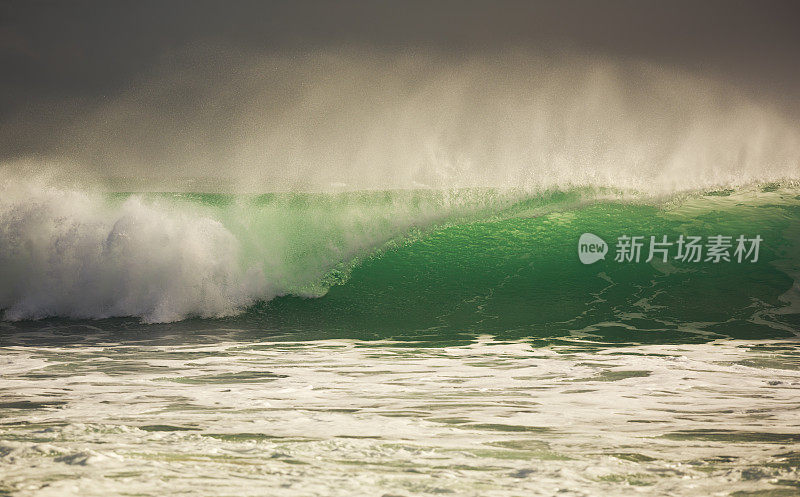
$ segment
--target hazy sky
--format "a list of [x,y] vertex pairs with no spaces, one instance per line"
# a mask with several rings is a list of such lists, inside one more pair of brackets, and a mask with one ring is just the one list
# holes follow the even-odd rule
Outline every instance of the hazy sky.
[[[445,0],[435,1],[225,1],[5,1],[0,6],[0,158],[11,158],[64,145],[63,130],[89,109],[114,101],[156,71],[164,79],[164,67],[203,65],[199,72],[215,78],[231,68],[226,58],[235,59],[242,54],[302,58],[303,54],[354,46],[367,54],[421,53],[439,60],[481,57],[486,61],[510,47],[554,54],[563,51],[614,58],[618,61],[643,61],[720,81],[747,96],[770,102],[790,116],[800,116],[800,1],[696,1],[587,1],[565,0],[542,2]],[[202,61],[204,53],[214,53],[213,59]]]
[[682,65],[694,70],[715,72],[749,85],[769,84],[771,90],[798,92],[800,68],[800,3],[795,1],[675,0],[579,1],[472,1],[468,0],[410,1],[230,1],[167,0],[147,1],[65,1],[0,1],[0,56],[3,111],[26,104],[21,100],[46,95],[99,95],[112,93],[129,79],[153,64],[165,51],[186,46],[223,42],[230,45],[268,52],[355,43],[390,50],[400,47],[432,48],[454,53],[493,50],[504,45],[557,47],[570,46]]

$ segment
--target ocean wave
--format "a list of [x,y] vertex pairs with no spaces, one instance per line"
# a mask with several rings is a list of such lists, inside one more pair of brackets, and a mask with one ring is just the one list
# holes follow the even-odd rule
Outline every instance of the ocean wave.
[[[322,297],[336,284],[352,288],[351,296],[330,298],[332,315],[387,306],[374,316],[402,315],[411,311],[434,320],[455,302],[509,292],[507,305],[520,307],[528,296],[535,308],[528,317],[535,323],[544,315],[562,323],[566,315],[552,316],[552,302],[538,291],[562,274],[561,286],[574,292],[569,300],[590,302],[593,297],[580,290],[581,267],[573,265],[573,242],[582,230],[613,234],[612,226],[655,226],[666,235],[695,224],[703,233],[752,230],[757,225],[773,237],[774,251],[785,245],[786,218],[797,221],[792,186],[773,185],[742,190],[722,190],[681,200],[603,189],[552,190],[540,192],[483,189],[251,195],[187,194],[109,194],[50,187],[45,183],[5,178],[0,206],[0,302],[6,320],[38,319],[50,316],[92,319],[132,315],[146,322],[171,322],[194,316],[208,318],[231,316],[280,296]],[[780,216],[754,204],[772,205],[784,203]],[[714,212],[729,215],[710,224],[702,218]],[[736,268],[731,285],[744,274]],[[359,274],[356,282],[349,281],[354,267]],[[736,212],[744,202],[750,204],[746,211]],[[653,267],[638,272],[646,278]],[[684,209],[680,220],[669,218]],[[483,319],[470,310],[471,319]]]

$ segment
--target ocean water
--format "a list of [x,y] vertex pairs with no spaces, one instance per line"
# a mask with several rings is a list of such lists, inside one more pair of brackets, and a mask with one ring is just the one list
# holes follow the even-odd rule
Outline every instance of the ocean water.
[[[190,193],[97,193],[16,182],[0,202],[0,495],[38,496],[97,495],[478,495],[796,495],[800,488],[800,191],[795,182],[782,182],[649,195],[634,191],[583,187],[538,190],[464,189],[246,195]],[[666,237],[673,242],[680,236],[761,238],[758,258],[731,261],[680,261],[674,245],[666,263],[659,256],[646,263],[647,242],[640,262],[614,260],[615,246],[620,236]],[[585,266],[577,256],[581,234],[593,233],[610,245],[606,258]]]

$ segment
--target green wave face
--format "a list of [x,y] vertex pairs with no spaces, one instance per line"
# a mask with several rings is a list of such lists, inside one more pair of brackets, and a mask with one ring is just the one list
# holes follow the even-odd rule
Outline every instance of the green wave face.
[[[130,316],[174,330],[222,328],[298,333],[305,337],[385,338],[448,341],[489,334],[502,338],[530,337],[544,339],[572,336],[605,342],[664,342],[703,341],[719,337],[766,338],[793,336],[800,327],[800,191],[794,186],[769,185],[733,191],[726,190],[658,199],[591,189],[531,193],[488,190],[355,192],[335,194],[279,194],[256,196],[205,194],[118,194],[97,199],[79,196],[23,200],[4,209],[1,266],[6,284],[0,299],[6,319],[75,318],[101,319]],[[667,260],[646,261],[650,236],[675,242],[679,236],[720,236],[761,238],[758,261],[678,261],[674,245]],[[578,260],[578,241],[583,233],[593,233],[610,245],[606,258],[587,265]],[[615,261],[615,244],[621,235],[645,237],[640,262]]]
[[[618,201],[601,201],[535,216],[537,200],[522,201],[494,218],[453,223],[381,251],[355,267],[346,282],[332,286],[326,295],[317,299],[282,297],[250,311],[269,323],[288,328],[342,330],[376,336],[454,337],[486,333],[505,338],[581,335],[604,341],[647,342],[704,340],[717,337],[756,338],[792,336],[800,326],[796,281],[800,259],[800,195],[787,191],[700,196],[658,205]],[[677,248],[673,247],[668,262],[644,262],[650,235],[674,241],[681,235],[762,237],[758,262],[685,262],[674,259]],[[586,266],[578,260],[578,238],[586,231],[598,235],[610,244],[612,255]],[[613,256],[615,241],[622,235],[642,235],[648,239],[640,262],[616,262]]]

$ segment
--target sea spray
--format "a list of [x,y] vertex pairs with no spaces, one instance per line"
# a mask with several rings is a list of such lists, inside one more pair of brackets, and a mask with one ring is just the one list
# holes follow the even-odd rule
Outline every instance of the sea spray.
[[[345,191],[427,188],[440,189],[485,187],[535,190],[598,186],[667,194],[683,191],[800,178],[800,128],[776,103],[744,92],[727,83],[667,66],[566,51],[507,50],[492,54],[443,55],[434,51],[381,52],[355,46],[280,55],[255,54],[208,48],[194,48],[165,55],[163,65],[139,76],[118,93],[74,110],[61,126],[41,131],[44,148],[28,158],[23,153],[2,167],[19,171],[50,171],[63,183],[89,184],[115,191],[221,191],[240,194],[285,191]],[[18,124],[34,138],[39,131],[26,121]]]

